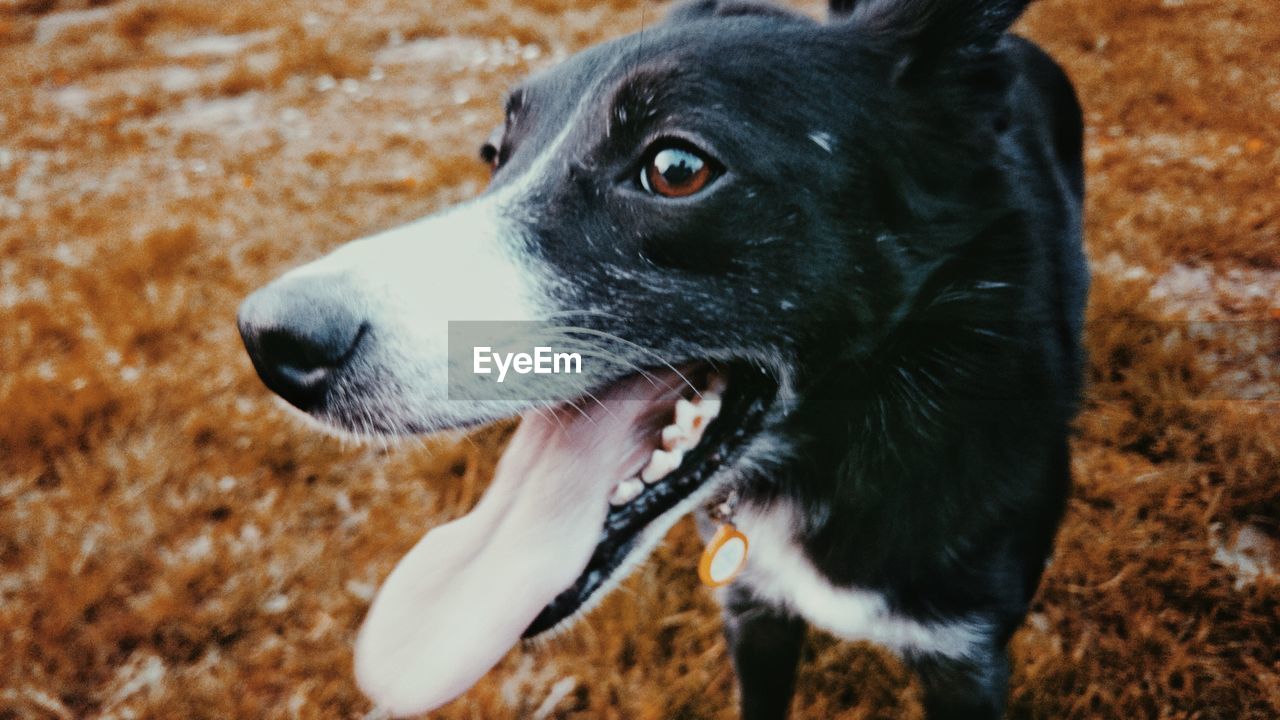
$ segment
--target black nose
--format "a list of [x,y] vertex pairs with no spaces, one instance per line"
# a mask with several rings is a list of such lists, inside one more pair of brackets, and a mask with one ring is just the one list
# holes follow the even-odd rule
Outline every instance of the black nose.
[[301,410],[312,410],[323,400],[337,371],[345,365],[355,353],[368,328],[361,316],[352,311],[349,294],[343,293],[341,284],[330,278],[318,277],[283,278],[253,293],[241,305],[238,315],[239,330],[256,371],[267,387]]

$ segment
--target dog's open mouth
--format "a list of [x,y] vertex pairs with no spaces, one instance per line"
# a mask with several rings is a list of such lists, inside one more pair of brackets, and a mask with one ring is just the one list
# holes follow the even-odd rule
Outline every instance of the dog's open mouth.
[[773,389],[766,375],[742,365],[721,373],[704,364],[684,374],[687,384],[675,390],[679,395],[664,413],[666,396],[654,404],[657,418],[666,418],[660,428],[645,428],[655,445],[639,472],[617,482],[610,491],[608,512],[599,541],[587,565],[574,584],[545,606],[523,634],[529,638],[556,627],[588,603],[617,573],[635,549],[642,533],[661,517],[673,512],[706,485],[707,481],[741,449],[744,441],[758,426],[772,398]]
[[746,363],[691,363],[680,368],[637,373],[591,393],[587,399],[526,413],[498,464],[492,484],[470,514],[429,531],[400,562],[379,591],[355,647],[357,677],[368,694],[395,713],[420,712],[441,705],[467,689],[518,642],[563,625],[593,603],[655,544],[674,522],[714,490],[711,478],[738,456],[762,422],[777,389],[768,374]]

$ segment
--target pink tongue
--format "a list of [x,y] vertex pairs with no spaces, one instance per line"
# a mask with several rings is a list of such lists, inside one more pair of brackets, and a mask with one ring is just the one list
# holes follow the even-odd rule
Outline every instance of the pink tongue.
[[538,613],[582,574],[600,537],[612,486],[638,472],[657,443],[654,430],[665,421],[677,395],[675,376],[658,377],[658,388],[642,376],[619,384],[581,413],[572,409],[526,413],[498,465],[492,484],[470,514],[429,531],[397,565],[376,596],[355,644],[355,669],[359,685],[372,700],[395,715],[422,713],[440,706],[468,689],[515,645]]

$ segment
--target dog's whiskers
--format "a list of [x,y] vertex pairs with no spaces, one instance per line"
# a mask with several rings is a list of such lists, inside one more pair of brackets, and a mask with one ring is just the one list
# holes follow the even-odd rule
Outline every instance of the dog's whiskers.
[[[700,396],[699,389],[677,368],[663,356],[652,349],[628,340],[612,333],[582,326],[557,326],[552,329],[562,333],[579,333],[607,340],[636,350],[652,357],[679,377],[681,381],[696,394]],[[649,376],[650,382],[654,382],[655,378]]]

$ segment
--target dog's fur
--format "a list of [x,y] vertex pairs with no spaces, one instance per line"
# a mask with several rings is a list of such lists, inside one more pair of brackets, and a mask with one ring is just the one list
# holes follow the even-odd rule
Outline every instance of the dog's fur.
[[[753,541],[748,571],[721,596],[746,719],[777,720],[787,712],[807,620],[846,637],[872,639],[893,647],[919,673],[930,718],[994,718],[1002,713],[1008,672],[1004,646],[1026,613],[1048,556],[1069,485],[1068,433],[1081,379],[1080,334],[1087,279],[1081,246],[1082,116],[1069,82],[1044,52],[1005,31],[1027,3],[1008,0],[835,0],[828,24],[752,1],[702,0],[680,7],[659,27],[584,52],[513,91],[505,126],[485,149],[497,169],[487,195],[447,214],[353,244],[287,279],[268,309],[245,310],[241,324],[267,326],[286,295],[331,308],[306,315],[359,326],[367,337],[320,398],[306,400],[313,415],[356,430],[415,432],[474,423],[517,410],[443,403],[438,330],[424,330],[423,313],[509,320],[573,313],[573,322],[627,341],[612,350],[640,365],[663,359],[747,360],[767,369],[778,385],[777,400],[737,466],[721,472],[742,496],[737,522]],[[707,152],[724,170],[705,191],[683,200],[654,199],[633,182],[647,147],[658,137],[676,137]],[[261,370],[265,343],[251,330],[245,334]],[[324,288],[300,284],[324,276]]]

